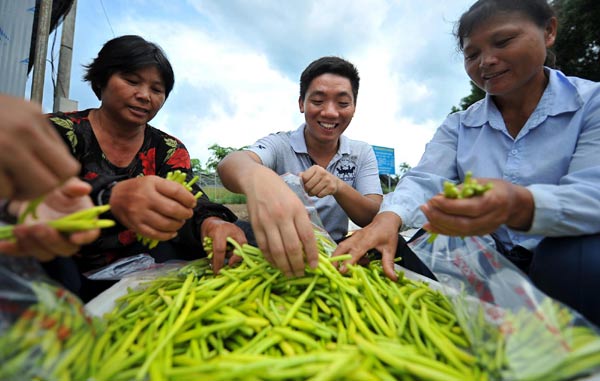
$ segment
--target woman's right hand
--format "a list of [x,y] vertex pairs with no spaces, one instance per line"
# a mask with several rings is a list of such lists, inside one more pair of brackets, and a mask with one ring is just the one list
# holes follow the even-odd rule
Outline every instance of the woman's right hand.
[[333,254],[335,256],[346,254],[351,254],[352,258],[344,262],[341,266],[340,271],[345,273],[347,264],[356,264],[369,250],[374,249],[378,250],[382,255],[382,264],[384,272],[388,278],[396,281],[397,277],[394,268],[394,261],[398,239],[398,232],[402,222],[399,216],[392,212],[384,212],[377,215],[370,224],[355,232],[348,238],[340,242]]
[[125,180],[118,183],[113,187],[109,202],[113,214],[118,221],[128,228],[145,237],[163,241],[172,239],[177,235],[177,231],[184,225],[185,221],[193,216],[193,209],[197,203],[193,194],[180,184],[157,176],[145,176]]

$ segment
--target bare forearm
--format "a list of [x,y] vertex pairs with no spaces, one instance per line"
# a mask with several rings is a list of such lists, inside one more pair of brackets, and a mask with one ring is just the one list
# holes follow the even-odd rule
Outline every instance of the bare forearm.
[[222,182],[225,187],[232,192],[245,194],[244,185],[249,184],[249,177],[255,176],[255,172],[260,170],[262,166],[258,159],[253,157],[251,153],[241,152],[232,152],[220,162],[217,169]]
[[338,190],[334,196],[339,205],[342,207],[350,219],[359,226],[363,227],[370,223],[377,213],[378,213],[382,199],[382,196],[378,195],[362,195],[355,189],[341,180]]

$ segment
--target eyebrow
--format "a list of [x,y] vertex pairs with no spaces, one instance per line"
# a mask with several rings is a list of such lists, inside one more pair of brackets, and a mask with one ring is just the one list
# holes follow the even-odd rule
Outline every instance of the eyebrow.
[[[336,94],[335,95],[336,98],[342,97],[346,96],[352,98],[353,95],[350,93],[346,91],[343,91]],[[324,96],[327,94],[323,91],[318,90],[316,91],[312,92],[307,96]]]

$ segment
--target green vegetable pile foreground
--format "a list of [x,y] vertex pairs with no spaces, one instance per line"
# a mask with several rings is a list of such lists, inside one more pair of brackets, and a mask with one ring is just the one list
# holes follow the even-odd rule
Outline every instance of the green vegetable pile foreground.
[[182,269],[178,274],[157,279],[141,290],[133,291],[119,301],[117,308],[106,318],[108,329],[95,346],[89,365],[95,380],[339,380],[467,380],[486,379],[476,358],[469,354],[469,344],[458,325],[448,300],[440,293],[432,290],[427,284],[402,278],[395,284],[382,275],[379,263],[373,263],[370,268],[352,267],[350,276],[343,276],[336,269],[331,259],[322,254],[318,268],[301,278],[288,279],[264,260],[259,249],[246,245],[236,250],[244,259],[240,267],[224,269],[216,276],[211,272],[208,260],[201,260]]
[[506,312],[501,329],[479,316],[466,317],[480,327],[478,336],[469,337],[479,345],[473,345],[466,336],[448,298],[425,283],[406,279],[401,272],[396,283],[383,276],[380,262],[372,262],[368,267],[350,266],[349,275],[339,274],[336,261],[345,260],[350,256],[327,257],[326,241],[321,240],[319,266],[300,278],[288,278],[265,261],[259,249],[229,241],[244,260],[238,267],[222,269],[217,276],[211,271],[209,259],[201,259],[146,283],[119,299],[114,310],[105,316],[103,325],[90,324],[79,304],[48,288],[35,290],[43,304],[34,304],[0,337],[0,380],[93,381],[300,380],[318,381],[337,380],[375,381],[416,380],[470,381],[481,380],[570,380],[600,367],[600,340],[596,331],[587,326],[574,324],[570,311],[547,299],[534,314],[530,311]]

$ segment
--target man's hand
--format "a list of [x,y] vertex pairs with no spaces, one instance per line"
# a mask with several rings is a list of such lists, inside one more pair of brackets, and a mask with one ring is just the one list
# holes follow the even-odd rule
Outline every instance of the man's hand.
[[237,225],[223,220],[217,217],[208,217],[202,222],[201,229],[201,236],[203,240],[206,237],[211,238],[213,251],[212,266],[214,272],[218,273],[223,266],[226,258],[229,258],[229,265],[233,265],[241,261],[241,257],[234,255],[233,254],[232,250],[228,250],[227,238],[230,237],[241,245],[248,243],[246,237],[243,231]]
[[[27,217],[24,223],[16,226],[14,230],[16,242],[0,241],[0,252],[11,255],[22,256],[32,256],[40,260],[45,261],[52,259],[57,256],[67,256],[75,254],[82,245],[90,243],[97,239],[100,233],[99,229],[73,233],[67,235],[61,233],[45,224],[44,222],[57,219],[80,210],[91,208],[94,204],[88,195],[91,190],[90,185],[76,178],[72,178],[62,186],[46,196],[43,201],[36,209],[37,220],[31,216]],[[26,207],[27,203],[23,202],[19,207],[22,212]]]
[[193,216],[193,209],[196,204],[196,199],[182,184],[156,176],[144,176],[121,181],[113,187],[109,202],[113,215],[126,227],[145,237],[162,241],[170,240],[176,236],[179,229],[184,225],[185,221]]
[[260,167],[261,176],[255,176],[250,185],[246,188],[248,210],[255,237],[260,248],[269,262],[279,269],[287,276],[303,276],[306,262],[314,269],[318,263],[318,251],[312,224],[307,211],[300,199],[276,173],[265,167]]
[[0,198],[8,198],[16,200],[23,200],[35,198],[51,191],[69,178],[77,175],[80,165],[71,155],[58,134],[42,114],[38,105],[16,98],[0,95]]
[[398,241],[398,231],[401,224],[401,220],[399,216],[392,212],[384,212],[377,215],[369,225],[362,229],[355,231],[351,236],[340,243],[334,252],[333,256],[348,254],[352,254],[352,259],[345,261],[340,268],[341,273],[347,271],[347,264],[356,264],[369,250],[374,249],[378,250],[382,255],[382,264],[384,272],[387,277],[395,281],[397,278],[394,268],[394,259]]
[[337,192],[339,187],[340,179],[329,172],[324,168],[318,165],[314,165],[299,174],[304,184],[304,187],[307,193],[311,196],[322,198],[329,195],[335,195]]

